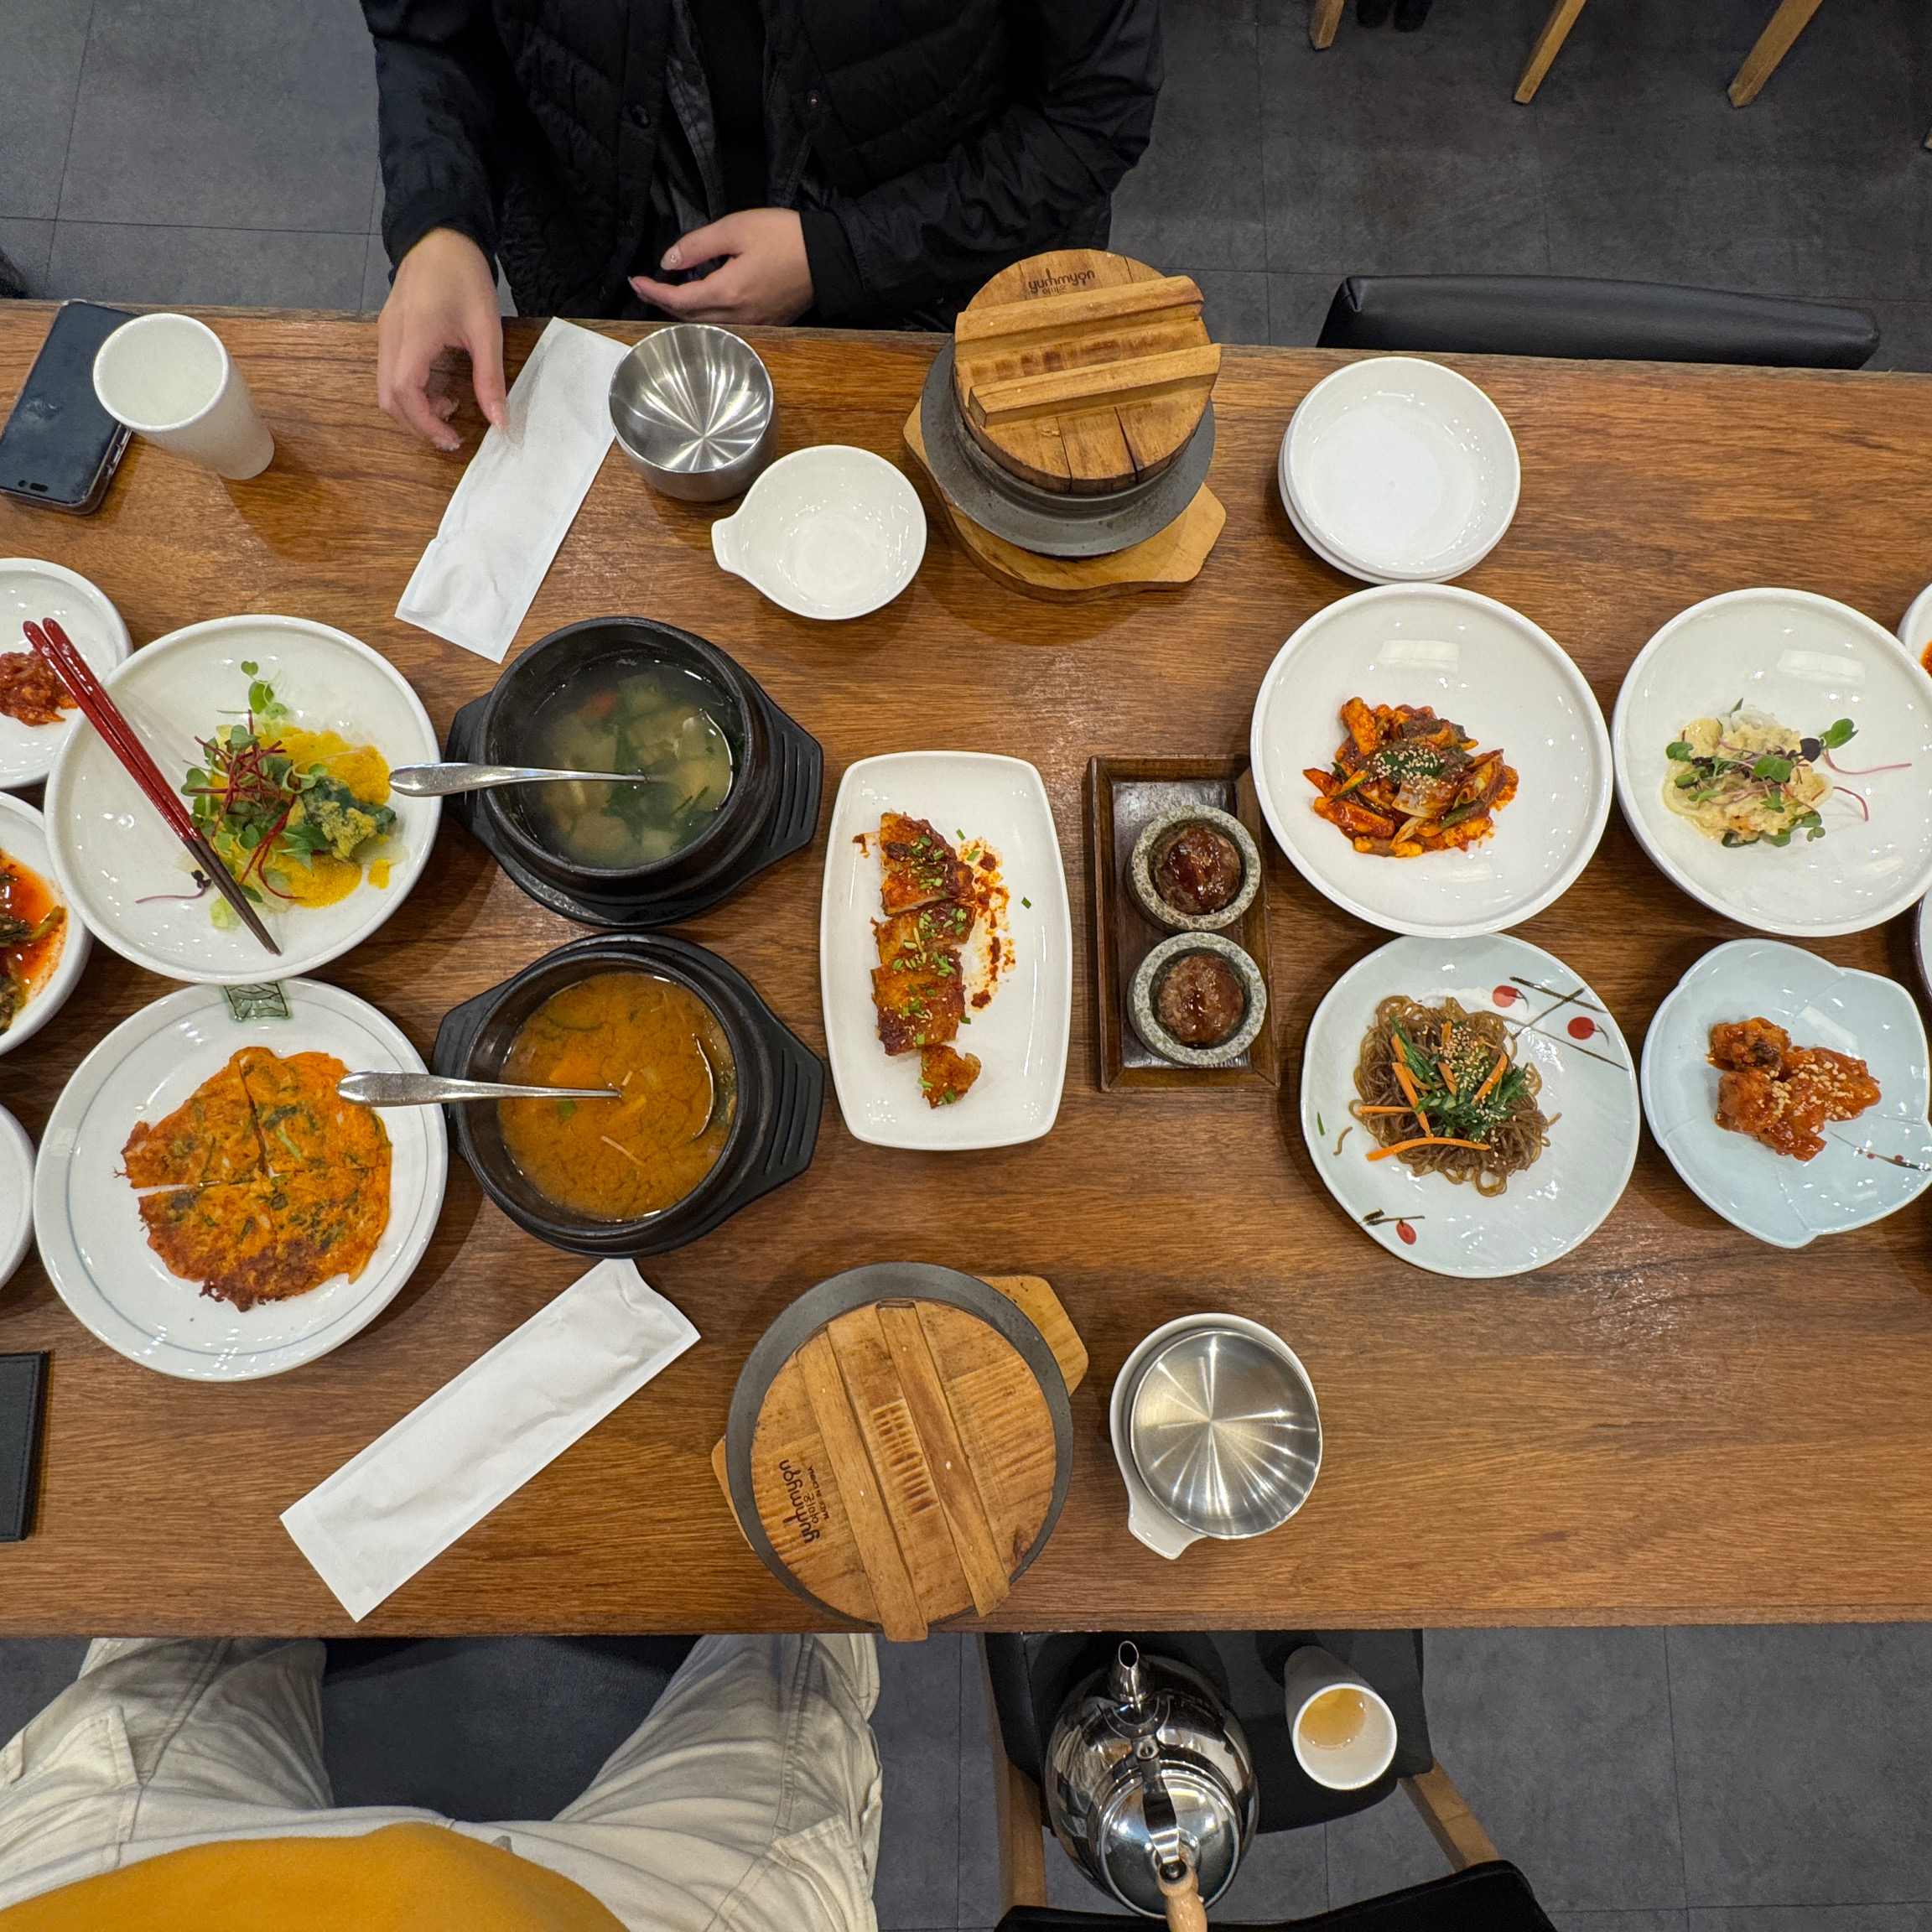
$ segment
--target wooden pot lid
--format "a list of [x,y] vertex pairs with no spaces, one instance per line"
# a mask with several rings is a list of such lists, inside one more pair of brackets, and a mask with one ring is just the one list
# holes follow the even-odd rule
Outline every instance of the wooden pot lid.
[[976,442],[1004,469],[1035,486],[1068,495],[1104,495],[1156,476],[1189,440],[1210,398],[1221,359],[1202,321],[1200,291],[1190,278],[1163,276],[1146,264],[1099,250],[1067,250],[1031,257],[995,275],[959,314],[954,327],[955,391],[962,420]]
[[[922,1639],[930,1623],[974,1611],[989,1614],[1046,1540],[1064,1498],[1072,1458],[1067,1376],[1083,1374],[1086,1353],[1047,1284],[1031,1277],[993,1284],[937,1267],[894,1263],[854,1270],[808,1291],[771,1326],[740,1372],[725,1439],[714,1460],[743,1533],[774,1573],[806,1598],[901,1641]],[[1025,1298],[1057,1337],[1053,1346],[1019,1304]]]

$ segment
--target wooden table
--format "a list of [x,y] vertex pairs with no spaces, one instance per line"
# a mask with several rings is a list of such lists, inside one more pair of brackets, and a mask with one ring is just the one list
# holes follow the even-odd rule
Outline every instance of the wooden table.
[[[1925,1618],[1932,1615],[1932,1274],[1927,1203],[1794,1255],[1758,1245],[1700,1205],[1647,1137],[1623,1202],[1597,1235],[1540,1274],[1491,1283],[1446,1280],[1402,1265],[1353,1228],[1310,1168],[1293,1091],[1102,1095],[1094,1079],[1079,788],[1093,753],[1225,754],[1244,747],[1258,679],[1286,635],[1351,585],[1316,563],[1289,532],[1274,486],[1276,444],[1295,402],[1337,356],[1231,348],[1216,397],[1226,532],[1197,584],[1118,604],[1049,606],[995,589],[940,532],[910,593],[870,620],[824,626],[789,617],[712,564],[706,511],[653,496],[613,453],[523,626],[525,640],[595,613],[648,612],[716,639],[824,743],[828,783],[863,755],[938,745],[1018,753],[1046,775],[1076,905],[1075,1036],[1059,1124],[1043,1142],[977,1156],[908,1156],[855,1143],[830,1097],[813,1171],[647,1275],[696,1321],[703,1342],[382,1606],[362,1628],[400,1632],[800,1628],[813,1619],[740,1540],[707,1467],[741,1361],[776,1312],[810,1284],[859,1262],[900,1257],[1052,1279],[1090,1347],[1071,1495],[1053,1540],[995,1619],[1003,1627],[1317,1626]],[[278,1514],[573,1280],[585,1265],[526,1237],[486,1202],[460,1159],[428,1259],[384,1316],[335,1354],[283,1378],[227,1388],[174,1382],[120,1358],[80,1328],[32,1261],[0,1296],[0,1350],[53,1350],[50,1429],[38,1531],[0,1555],[0,1628],[8,1632],[340,1632],[347,1619],[279,1527]],[[1522,510],[1500,550],[1466,580],[1544,624],[1582,664],[1607,714],[1632,656],[1667,616],[1711,592],[1765,582],[1826,592],[1891,622],[1932,572],[1924,511],[1932,463],[1932,380],[1492,360],[1467,364],[1511,419],[1523,454]],[[95,579],[142,641],[237,610],[307,615],[366,638],[407,672],[440,726],[496,670],[391,615],[458,473],[377,413],[369,323],[237,312],[215,317],[278,435],[278,461],[260,480],[229,486],[138,443],[101,514],[80,521],[0,504],[0,553],[53,557]],[[1322,1478],[1302,1514],[1271,1537],[1161,1561],[1131,1540],[1105,1431],[1105,1394],[1130,1346],[1161,1321],[1207,1306],[1249,1314],[1287,1336],[1312,1373],[1327,1426]],[[447,825],[421,886],[386,927],[325,975],[380,1005],[427,1050],[443,1011],[577,932],[526,901],[467,836]],[[1616,818],[1582,880],[1523,932],[1590,979],[1637,1042],[1659,1001],[1728,927],[1664,881]],[[935,339],[776,331],[755,338],[776,381],[785,448],[836,439],[893,454]],[[822,853],[797,855],[686,930],[743,968],[791,1026],[821,1046],[815,933]],[[1320,995],[1384,936],[1336,911],[1278,857],[1271,865],[1275,1009],[1290,1067]],[[100,947],[71,1005],[0,1067],[0,1093],[34,1134],[82,1052],[165,986]],[[0,306],[0,400],[14,394],[47,324],[44,305]],[[1915,985],[1906,921],[1817,949]]]

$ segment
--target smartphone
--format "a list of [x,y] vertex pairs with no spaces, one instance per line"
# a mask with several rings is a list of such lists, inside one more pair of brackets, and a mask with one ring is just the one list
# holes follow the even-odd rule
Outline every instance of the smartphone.
[[37,1490],[48,1356],[44,1353],[0,1355],[0,1543],[22,1540],[28,1535],[33,1521]]
[[0,436],[0,491],[29,503],[74,513],[92,512],[102,501],[131,433],[104,409],[95,394],[91,370],[103,340],[131,316],[129,312],[86,302],[70,301],[61,305]]

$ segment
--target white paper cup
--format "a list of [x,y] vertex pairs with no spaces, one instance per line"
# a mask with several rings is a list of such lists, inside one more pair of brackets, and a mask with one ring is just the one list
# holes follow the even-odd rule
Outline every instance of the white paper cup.
[[135,317],[105,340],[94,363],[93,381],[97,397],[108,413],[139,434],[231,480],[250,479],[267,467],[274,454],[273,441],[256,409],[250,392],[218,336],[201,321],[184,314],[159,313]]
[[[1362,1676],[1318,1647],[1305,1646],[1291,1654],[1284,1673],[1285,1713],[1297,1761],[1311,1779],[1331,1789],[1355,1790],[1374,1783],[1389,1768],[1398,1738],[1394,1717],[1387,1703]],[[1319,1701],[1335,1692],[1353,1693],[1353,1711],[1343,1710],[1340,1725],[1323,1726],[1323,1711],[1311,1711]],[[1323,1731],[1332,1727],[1338,1735],[1325,1738]]]

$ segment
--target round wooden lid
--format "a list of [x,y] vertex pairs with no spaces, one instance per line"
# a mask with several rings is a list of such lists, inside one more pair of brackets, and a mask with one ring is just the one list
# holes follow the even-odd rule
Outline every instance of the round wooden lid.
[[1146,264],[1099,250],[1070,250],[1037,255],[1000,272],[961,312],[954,325],[955,392],[963,423],[979,446],[1009,472],[1035,486],[1065,494],[1098,495],[1122,490],[1160,474],[1192,435],[1210,399],[1221,356],[1202,322],[1200,291],[1190,278],[1164,276]]
[[974,1609],[989,1613],[1032,1552],[1053,1505],[1060,1457],[1055,1420],[1040,1383],[1024,1356],[988,1322],[963,1307],[921,1297],[866,1301],[819,1327],[782,1363],[763,1395],[750,1446],[750,1481],[759,1519],[774,1554],[812,1597],[898,1640],[917,1640],[929,1623]]

